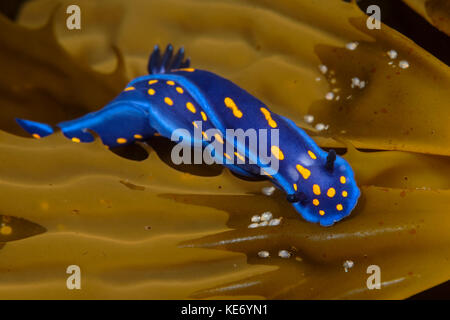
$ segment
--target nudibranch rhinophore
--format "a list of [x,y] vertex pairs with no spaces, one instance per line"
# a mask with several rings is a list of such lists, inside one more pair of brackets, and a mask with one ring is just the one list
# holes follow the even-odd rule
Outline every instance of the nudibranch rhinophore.
[[[287,194],[287,199],[302,216],[305,220],[325,226],[329,226],[349,215],[356,205],[360,195],[351,166],[333,151],[327,152],[323,150],[301,129],[291,120],[273,112],[262,102],[232,82],[208,71],[191,68],[189,59],[184,59],[184,50],[180,49],[173,57],[173,48],[170,44],[162,56],[157,45],[149,58],[148,68],[149,74],[132,80],[120,94],[102,109],[74,120],[62,122],[57,125],[66,137],[75,142],[90,142],[95,139],[90,130],[97,133],[105,145],[113,148],[118,146],[149,139],[156,134],[172,139],[175,129],[184,129],[187,144],[205,147],[208,140],[226,146],[227,153],[213,150],[212,155],[231,170],[239,174],[252,177],[265,173],[275,185]],[[255,149],[234,138],[227,139],[228,129],[241,130],[256,130],[267,134],[266,141]],[[49,125],[27,120],[16,119],[24,129],[37,138],[48,136],[55,130]],[[271,155],[278,161],[277,171],[265,171],[261,155],[261,149],[270,150]],[[195,132],[201,127],[200,143]],[[275,130],[277,143],[272,145]],[[212,129],[216,133],[207,135]]]

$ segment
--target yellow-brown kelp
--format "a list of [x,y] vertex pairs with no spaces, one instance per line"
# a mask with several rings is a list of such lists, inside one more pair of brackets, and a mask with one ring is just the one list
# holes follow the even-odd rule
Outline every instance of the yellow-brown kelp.
[[[75,36],[65,29],[65,1],[53,19],[59,39],[72,58],[56,46],[48,27],[40,31],[26,30],[2,19],[1,31],[0,69],[10,68],[0,80],[1,112],[0,155],[0,186],[1,214],[18,222],[0,240],[5,245],[0,251],[0,298],[174,298],[226,296],[264,298],[404,298],[449,279],[450,265],[450,188],[448,178],[450,171],[449,88],[450,80],[448,67],[406,38],[383,24],[381,30],[366,30],[364,16],[355,5],[329,0],[319,7],[315,1],[109,1],[94,3],[90,1],[76,1],[83,9],[83,29]],[[111,43],[115,43],[123,54],[129,78],[144,74],[148,54],[155,43],[164,44],[185,45],[196,67],[211,70],[231,79],[269,105],[273,111],[288,116],[311,132],[322,147],[347,147],[346,159],[353,167],[362,192],[361,201],[350,218],[327,229],[302,221],[278,191],[268,198],[259,191],[269,183],[246,181],[223,171],[203,167],[189,174],[162,161],[170,150],[159,148],[156,141],[146,160],[138,162],[120,157],[104,148],[98,141],[92,144],[72,143],[58,134],[39,140],[13,136],[21,130],[13,125],[13,117],[22,117],[52,123],[98,108],[123,88],[123,73],[114,78],[100,75],[87,68],[88,63],[105,72],[114,68],[117,58],[110,52]],[[48,17],[56,1],[37,1],[24,8],[20,20],[23,24],[36,25],[45,21],[31,21],[37,17]],[[82,290],[67,291],[65,269],[73,263],[82,268]],[[269,211],[282,222],[274,226],[249,228],[251,216]],[[382,290],[367,290],[367,267],[373,264],[381,266]],[[39,234],[15,241],[14,233],[22,230],[19,218],[39,226]],[[306,113],[314,116],[314,124],[323,123],[329,130],[318,131],[302,120]],[[355,264],[346,273],[343,265],[348,260]],[[356,49],[350,51],[345,44],[358,42]],[[392,59],[388,50],[395,50],[399,57]],[[318,65],[327,66],[327,72],[322,75]],[[406,60],[409,67],[404,69],[398,64]],[[361,152],[353,147],[374,151]]]

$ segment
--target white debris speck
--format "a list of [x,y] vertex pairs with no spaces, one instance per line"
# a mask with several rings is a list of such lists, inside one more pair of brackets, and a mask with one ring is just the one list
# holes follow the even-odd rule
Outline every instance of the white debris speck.
[[308,115],[310,114],[304,116],[304,121],[307,123],[312,123],[314,120],[314,116],[312,115]]
[[263,194],[267,196],[271,196],[274,192],[275,191],[275,187],[271,186],[269,187],[265,187],[261,189],[263,190],[261,190]]
[[316,77],[315,80],[316,81],[318,82],[322,80],[321,79],[320,77]]
[[352,98],[352,95],[350,95],[345,98],[348,100]]
[[278,254],[280,256],[278,257],[285,258],[290,258],[291,254],[286,250],[280,250]]
[[259,251],[258,254],[259,257],[262,258],[268,258],[270,255],[268,251]]
[[389,50],[387,53],[388,56],[392,59],[396,59],[398,55],[398,54],[395,50],[391,49],[393,50]]
[[409,65],[408,61],[404,60],[400,60],[398,65],[400,68],[405,69],[409,67]]
[[328,92],[325,96],[326,100],[333,100],[334,96],[334,93],[332,92]]
[[326,74],[328,70],[327,66],[322,64],[320,66],[319,64],[319,69],[322,74]]
[[264,227],[268,225],[268,221],[263,221],[257,225],[260,227]]
[[335,79],[337,78],[332,78],[330,81],[331,84],[335,84],[337,80]]
[[348,269],[350,269],[354,266],[354,262],[350,260],[346,260],[343,264],[343,265],[345,272],[348,272]]
[[356,42],[352,42],[348,43],[345,45],[346,49],[351,50],[355,50],[359,44],[359,43],[355,41]]
[[271,220],[273,216],[271,212],[267,211],[268,212],[264,212],[261,216],[261,220],[263,221],[267,221]]
[[248,228],[255,228],[259,227],[259,224],[257,223],[253,223],[249,225]]
[[321,131],[325,129],[327,127],[322,123],[317,123],[315,126],[316,130]]
[[275,219],[273,219],[269,221],[268,225],[271,226],[276,226],[280,224],[281,223],[281,219],[277,218]]
[[340,96],[337,96],[335,100],[338,101],[340,100]]
[[394,62],[393,61],[389,61],[388,64],[389,65],[393,65]]
[[357,87],[361,89],[363,89],[364,88],[366,83],[365,81],[361,81],[358,77],[354,77],[351,79],[352,83],[351,84],[351,88],[353,88]]
[[361,81],[359,85],[359,88],[362,89],[365,87],[365,81]]
[[258,215],[254,215],[251,219],[251,221],[255,223],[259,223],[261,219],[262,218]]
[[352,81],[351,88],[354,88],[355,86],[359,86],[360,80],[358,77],[354,77],[350,80]]

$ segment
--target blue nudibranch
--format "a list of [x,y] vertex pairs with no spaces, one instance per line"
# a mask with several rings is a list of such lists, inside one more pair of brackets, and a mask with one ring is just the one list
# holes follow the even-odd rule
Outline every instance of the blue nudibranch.
[[[267,106],[250,94],[230,81],[210,72],[191,68],[189,59],[184,60],[184,50],[180,49],[173,58],[173,49],[170,44],[162,56],[157,45],[150,57],[148,65],[149,74],[132,80],[118,96],[102,109],[77,119],[57,124],[65,136],[76,142],[90,142],[95,139],[89,130],[96,132],[105,144],[111,148],[141,140],[144,141],[156,134],[170,138],[174,129],[183,128],[192,133],[199,122],[202,126],[203,134],[209,129],[217,129],[222,135],[213,137],[225,145],[231,144],[235,155],[242,160],[254,157],[254,153],[244,144],[226,140],[226,129],[278,129],[279,145],[268,145],[268,149],[279,161],[279,170],[274,174],[269,176],[272,182],[287,194],[287,199],[306,220],[324,226],[329,226],[349,215],[356,205],[360,194],[351,166],[333,151],[327,152],[323,150],[301,129],[292,121],[280,115],[271,112]],[[48,125],[27,120],[17,119],[18,123],[33,136],[39,138],[53,134],[53,128]],[[225,163],[223,164],[240,175],[255,176],[261,168],[257,159],[256,164]],[[229,154],[224,153],[221,157],[231,158]]]

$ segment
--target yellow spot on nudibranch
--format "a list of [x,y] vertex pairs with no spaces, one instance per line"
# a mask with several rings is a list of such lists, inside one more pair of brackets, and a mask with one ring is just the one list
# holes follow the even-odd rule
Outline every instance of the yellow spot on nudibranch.
[[277,123],[273,120],[271,116],[270,111],[265,108],[261,107],[263,108],[260,108],[261,111],[264,115],[270,127],[275,128],[277,127]]
[[79,143],[80,141],[80,139],[76,137],[72,137],[71,140],[76,143]]
[[35,133],[31,135],[33,136],[33,137],[37,139],[40,139],[41,138],[39,134]]
[[220,134],[218,133],[217,132],[214,136],[216,139],[217,140],[222,144],[224,144],[224,142]]
[[148,84],[150,85],[154,84],[158,82],[158,80],[152,79],[154,80],[149,80]]
[[231,157],[226,153],[224,153],[224,155],[227,159],[231,160]]
[[316,207],[317,206],[320,204],[318,199],[313,199],[313,203]]
[[225,105],[233,111],[233,115],[237,118],[241,118],[243,115],[242,111],[240,110],[239,109],[235,103],[231,98],[227,97],[224,100]]
[[310,170],[309,170],[305,168],[299,164],[298,165],[297,163],[296,168],[303,177],[304,179],[308,179],[311,173]]
[[338,204],[336,207],[336,208],[338,211],[342,211],[343,209],[343,208],[342,204]]
[[202,130],[202,134],[204,138],[208,140],[208,138],[207,134],[203,131]]
[[142,139],[143,137],[143,136],[139,134],[135,134],[134,137],[136,139]]
[[321,190],[319,185],[315,184],[313,186],[313,192],[314,194],[319,195],[321,194]]
[[168,85],[173,86],[175,85],[175,82],[170,80],[166,82]]
[[184,90],[180,87],[176,87],[176,91],[181,94],[183,94]]
[[278,146],[272,146],[271,149],[272,154],[279,160],[283,160],[284,159],[284,155],[282,151],[280,150]]
[[125,91],[130,91],[135,90],[135,87],[131,86],[132,87],[128,87],[123,90]]
[[195,107],[191,102],[187,102],[186,104],[186,108],[193,113],[196,113],[196,109]]
[[0,234],[5,235],[10,235],[12,232],[12,228],[9,226],[2,226],[0,229]]
[[155,135],[153,136],[161,136],[161,134],[157,132],[153,134]]
[[192,122],[192,123],[196,129],[197,127],[198,129],[198,126],[196,122]]
[[207,117],[205,113],[206,112],[201,111],[201,114],[203,121],[207,121]]
[[340,177],[340,182],[343,184],[347,183],[346,182],[346,178],[343,176]]
[[126,143],[127,141],[127,139],[123,138],[117,138],[117,143],[122,144]]
[[327,196],[331,198],[334,197],[334,196],[336,192],[334,188],[329,188],[327,192]]
[[347,197],[348,196],[348,192],[346,191],[342,191],[342,195],[343,197]]
[[164,100],[165,103],[171,106],[173,105],[173,103],[172,99],[168,98],[170,97],[165,97]]
[[237,152],[233,153],[242,161],[245,161],[245,158]]
[[312,151],[308,150],[308,153],[311,158],[315,160],[316,159],[318,158],[316,156]]
[[154,95],[155,94],[155,90],[151,88],[148,90],[148,94],[150,95]]
[[319,210],[319,214],[322,216],[326,213],[322,210]]
[[294,190],[297,191],[298,189],[297,184],[294,183],[293,186]]
[[193,72],[196,70],[193,68],[180,68],[182,69],[177,69],[173,71],[184,71],[189,72]]

